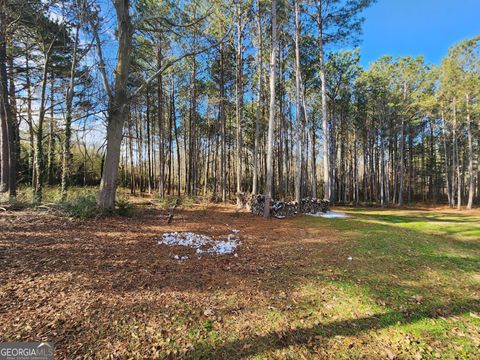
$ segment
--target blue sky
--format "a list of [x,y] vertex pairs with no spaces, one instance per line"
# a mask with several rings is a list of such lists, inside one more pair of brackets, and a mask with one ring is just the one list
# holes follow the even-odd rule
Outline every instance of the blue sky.
[[441,59],[447,52],[449,47],[459,41],[480,34],[480,0],[377,0],[377,2],[364,12],[365,20],[361,45],[362,65],[366,66],[371,62],[386,54],[394,56],[423,55],[427,62],[439,63]]

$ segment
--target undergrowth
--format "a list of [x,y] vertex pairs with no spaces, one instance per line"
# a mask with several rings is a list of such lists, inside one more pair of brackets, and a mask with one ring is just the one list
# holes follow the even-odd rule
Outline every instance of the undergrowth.
[[31,209],[42,211],[51,210],[58,214],[82,219],[93,218],[102,215],[116,215],[128,217],[134,216],[136,208],[122,193],[121,189],[119,189],[114,211],[107,211],[99,209],[97,205],[97,193],[98,189],[95,187],[73,187],[68,190],[66,200],[62,199],[61,189],[58,187],[45,187],[43,191],[43,198],[41,204],[36,204],[33,200],[33,190],[29,187],[19,187],[16,198],[9,198],[3,195],[0,199],[0,203],[12,211]]

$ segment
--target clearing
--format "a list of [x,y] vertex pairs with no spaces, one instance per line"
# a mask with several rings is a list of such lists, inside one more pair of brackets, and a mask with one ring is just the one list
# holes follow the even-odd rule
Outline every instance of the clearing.
[[[56,358],[94,357],[171,358],[388,358],[478,358],[480,337],[480,211],[458,212],[446,209],[339,209],[352,217],[341,219],[302,216],[285,220],[268,220],[222,205],[196,205],[190,209],[177,210],[172,224],[167,224],[167,211],[143,208],[132,218],[115,217],[92,220],[77,220],[37,211],[0,212],[0,341],[50,340],[56,343]],[[192,232],[218,239],[234,232],[240,240],[234,254],[197,253],[192,247],[159,245],[163,233]]]

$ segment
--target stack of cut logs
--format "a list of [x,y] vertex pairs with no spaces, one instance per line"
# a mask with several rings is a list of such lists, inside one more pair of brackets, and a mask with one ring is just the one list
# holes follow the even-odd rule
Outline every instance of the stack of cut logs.
[[[301,200],[299,207],[297,202],[285,202],[272,200],[271,205],[270,216],[278,218],[283,218],[295,215],[301,213],[305,214],[310,213],[327,212],[329,209],[329,202],[326,200],[322,200],[309,198],[305,198]],[[245,206],[248,210],[257,215],[262,216],[264,212],[265,195],[250,195],[246,201]]]

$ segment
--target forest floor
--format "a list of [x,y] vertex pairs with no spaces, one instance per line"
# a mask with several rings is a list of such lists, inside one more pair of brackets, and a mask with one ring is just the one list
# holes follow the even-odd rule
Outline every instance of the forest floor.
[[[445,209],[339,209],[353,216],[347,220],[301,216],[284,220],[260,218],[230,206],[198,204],[188,209],[177,210],[171,224],[166,223],[167,212],[151,206],[141,206],[133,218],[114,217],[80,220],[34,210],[0,212],[0,341],[55,341],[57,358],[256,358],[354,358],[379,359],[478,358],[480,341],[480,211],[461,212]],[[157,245],[164,232],[190,231],[211,236],[230,234],[233,229],[239,229],[240,244],[235,255],[196,254],[194,249]],[[175,260],[174,255],[188,255],[189,260]]]

